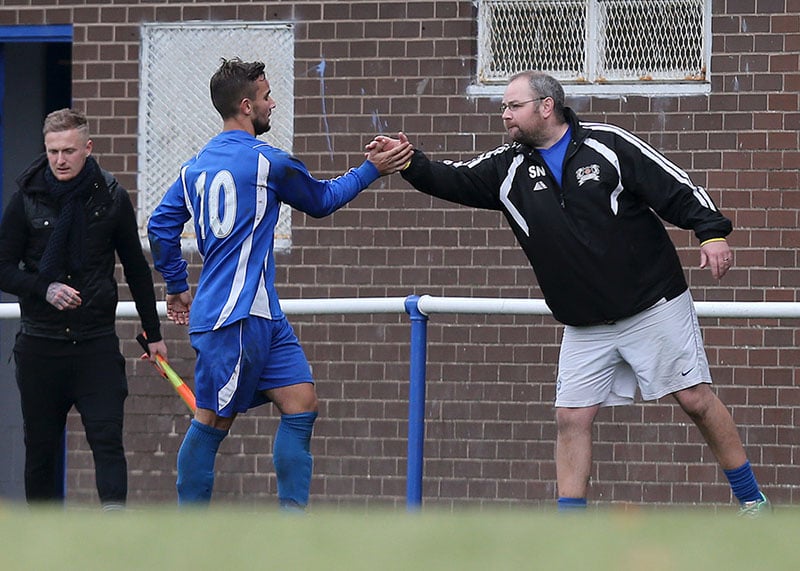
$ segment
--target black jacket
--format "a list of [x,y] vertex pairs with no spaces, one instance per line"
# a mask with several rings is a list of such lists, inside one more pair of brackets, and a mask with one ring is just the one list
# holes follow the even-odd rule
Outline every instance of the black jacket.
[[102,170],[92,183],[92,193],[86,204],[86,262],[81,270],[73,275],[63,275],[60,281],[79,291],[83,303],[77,309],[61,311],[53,307],[45,298],[49,282],[38,274],[39,263],[60,209],[52,198],[44,177],[44,171],[49,167],[46,156],[42,154],[16,179],[19,188],[6,207],[0,225],[0,290],[17,295],[21,310],[21,332],[29,335],[59,340],[80,341],[115,333],[116,308],[118,300],[117,282],[114,276],[117,252],[148,339],[152,342],[162,340],[150,267],[143,254],[133,207],[128,194],[110,173]]
[[687,174],[643,141],[628,132],[612,125],[580,122],[568,107],[565,114],[573,132],[564,161],[560,188],[538,151],[517,143],[507,144],[467,162],[431,161],[417,149],[410,165],[401,175],[421,192],[460,204],[503,212],[532,266],[547,303],[556,319],[566,324],[580,326],[610,322],[637,314],[663,298],[671,299],[688,289],[679,259],[660,218],[680,227],[693,230],[700,241],[729,235],[732,223],[720,213],[703,188],[692,184]]

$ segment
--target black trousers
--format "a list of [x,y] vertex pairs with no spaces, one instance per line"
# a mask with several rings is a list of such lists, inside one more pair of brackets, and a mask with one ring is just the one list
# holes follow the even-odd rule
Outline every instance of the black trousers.
[[25,465],[25,489],[28,502],[63,501],[64,492],[59,473],[62,461],[59,457],[68,413],[74,405],[79,413],[94,460],[97,491],[102,504],[124,503],[127,495],[127,468],[122,439],[124,403],[128,393],[124,357],[120,354],[118,337],[112,335],[77,343],[40,338],[19,334],[15,345],[16,381],[20,390],[26,452]]

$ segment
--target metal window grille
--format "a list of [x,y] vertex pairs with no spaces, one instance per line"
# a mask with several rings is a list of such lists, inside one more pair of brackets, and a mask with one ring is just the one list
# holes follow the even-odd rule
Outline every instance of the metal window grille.
[[[138,205],[140,233],[145,236],[148,217],[179,173],[180,166],[220,131],[222,123],[210,100],[208,82],[223,58],[239,57],[246,61],[262,61],[266,64],[265,73],[278,106],[272,116],[270,131],[260,138],[291,153],[293,138],[294,37],[292,25],[287,23],[192,22],[188,23],[146,23],[141,26],[142,47],[140,75]],[[291,209],[284,203],[275,232],[275,249],[284,250],[291,248]],[[189,221],[182,236],[185,247],[195,246],[193,226]]]
[[710,57],[710,0],[478,0],[478,81],[483,84],[503,83],[514,73],[528,69],[536,69],[550,74],[564,82],[581,83],[629,83],[643,81],[660,81],[674,83],[707,81]]

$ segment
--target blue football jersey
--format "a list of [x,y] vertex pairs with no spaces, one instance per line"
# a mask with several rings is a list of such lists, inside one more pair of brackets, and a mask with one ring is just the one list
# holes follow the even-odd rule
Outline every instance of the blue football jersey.
[[186,222],[192,217],[197,244],[203,263],[190,313],[189,333],[213,330],[252,315],[275,320],[283,316],[274,284],[275,270],[273,250],[274,230],[282,203],[315,217],[328,215],[347,203],[380,176],[376,168],[369,160],[339,177],[329,180],[318,180],[311,176],[304,164],[287,153],[269,145],[241,130],[223,131],[211,140],[198,154],[183,165],[179,175],[150,217],[147,230],[155,267],[163,276],[170,294],[188,290],[187,263],[181,253],[181,233]]

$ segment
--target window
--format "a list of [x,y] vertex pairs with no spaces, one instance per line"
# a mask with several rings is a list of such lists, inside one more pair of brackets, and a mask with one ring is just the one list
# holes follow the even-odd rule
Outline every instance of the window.
[[596,93],[605,92],[633,93],[647,91],[664,91],[667,86],[678,92],[709,90],[711,11],[710,0],[478,0],[478,87],[504,86],[510,76],[521,70],[537,69],[555,76],[572,92]]
[[[220,131],[222,122],[210,100],[208,82],[223,58],[239,57],[246,61],[263,61],[274,97],[281,111],[272,116],[270,132],[262,136],[265,141],[288,152],[292,151],[293,135],[294,37],[292,25],[286,23],[208,22],[170,23],[142,23],[141,35],[142,41],[139,122],[139,137],[138,206],[140,231],[144,239],[147,220],[166,190],[178,176],[181,164],[193,155],[212,137]],[[275,250],[288,250],[291,245],[291,209],[283,204],[275,235]],[[189,247],[195,246],[192,222],[184,230],[184,243]]]

